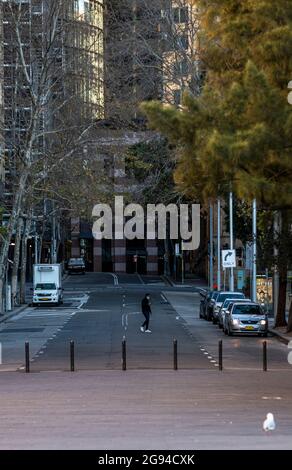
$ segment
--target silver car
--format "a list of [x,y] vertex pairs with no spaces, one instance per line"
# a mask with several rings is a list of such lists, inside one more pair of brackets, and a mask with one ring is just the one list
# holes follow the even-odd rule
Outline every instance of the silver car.
[[224,322],[225,316],[226,311],[231,309],[232,305],[236,302],[251,302],[251,299],[245,298],[241,299],[227,298],[229,299],[225,299],[219,311],[218,316],[218,325],[221,330],[224,326]]
[[238,302],[234,303],[230,311],[226,311],[225,315],[224,328],[225,334],[231,336],[234,334],[256,334],[260,336],[267,336],[268,330],[268,320],[267,316],[263,311],[261,307],[258,303],[245,302]]
[[227,298],[236,299],[244,299],[245,295],[241,292],[235,292],[221,291],[219,293],[211,307],[212,311],[211,312],[211,318],[212,320],[215,325],[218,321],[218,317],[219,311],[223,303]]

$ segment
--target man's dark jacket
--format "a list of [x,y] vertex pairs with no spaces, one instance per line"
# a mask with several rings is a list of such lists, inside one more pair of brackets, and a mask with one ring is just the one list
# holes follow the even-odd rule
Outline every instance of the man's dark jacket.
[[145,296],[142,301],[142,310],[143,314],[149,314],[153,313],[151,311],[150,303],[149,301]]

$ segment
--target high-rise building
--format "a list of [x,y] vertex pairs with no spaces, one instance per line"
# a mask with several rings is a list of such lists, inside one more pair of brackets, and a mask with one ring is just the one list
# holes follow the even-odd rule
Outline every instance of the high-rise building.
[[[64,128],[67,133],[72,129],[72,134],[78,133],[77,129],[104,117],[104,79],[103,0],[9,0],[0,4],[3,8],[3,17],[1,23],[3,30],[4,63],[0,70],[4,72],[4,151],[7,164],[5,170],[5,213],[3,219],[8,218],[14,191],[13,178],[17,168],[16,162],[30,129],[33,103],[30,91],[34,90],[37,95],[41,83],[45,84],[48,93],[44,102],[43,108],[38,118],[38,134],[33,145],[33,154],[36,159],[61,143],[63,146],[67,136],[56,133],[54,129]],[[49,233],[52,227],[48,221],[47,244],[42,244],[49,251],[51,242]],[[92,144],[84,150],[96,154],[96,150]],[[39,208],[42,213],[45,204],[50,209],[50,201],[46,200]]]
[[[145,127],[145,119],[140,110],[140,102],[156,99],[173,104],[180,105],[183,89],[192,88],[196,80],[197,62],[195,51],[195,41],[197,30],[193,8],[184,0],[104,0],[104,41],[105,113],[100,132],[101,140],[108,142],[105,152],[105,158],[111,171],[113,184],[113,195],[131,194],[130,180],[124,160],[128,147],[151,138]],[[165,267],[164,256],[164,244],[151,240],[93,240],[89,225],[77,218],[72,221],[72,256],[93,257],[93,267],[94,271],[137,272],[151,274],[162,273]]]
[[5,168],[4,163],[4,150],[3,133],[2,128],[3,130],[4,109],[3,86],[4,85],[3,80],[3,49],[3,13],[2,2],[0,5],[0,130],[1,128],[0,135],[0,208],[1,206],[1,202],[3,197],[4,189]]

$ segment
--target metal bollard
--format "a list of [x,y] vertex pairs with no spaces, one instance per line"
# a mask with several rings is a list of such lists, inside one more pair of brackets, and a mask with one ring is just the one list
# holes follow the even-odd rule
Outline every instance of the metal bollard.
[[125,371],[127,370],[126,357],[126,341],[125,336],[122,342],[122,370]]
[[223,341],[221,340],[219,340],[219,370],[222,371],[223,369]]
[[267,341],[264,341],[263,344],[263,371],[267,371]]
[[71,340],[70,343],[70,371],[73,372],[75,371],[75,345],[73,340]]
[[29,348],[29,342],[25,342],[25,369],[26,373],[29,373],[30,371],[30,365]]
[[174,370],[178,370],[178,354],[177,341],[178,340],[174,339],[173,344],[173,362],[174,360],[173,364]]

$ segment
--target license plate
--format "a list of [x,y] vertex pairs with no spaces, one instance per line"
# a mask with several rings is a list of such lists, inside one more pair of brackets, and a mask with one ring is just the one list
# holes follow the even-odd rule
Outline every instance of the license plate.
[[254,330],[254,327],[252,326],[246,326],[245,329],[248,330]]
[[47,298],[41,298],[38,300],[43,301],[48,301],[51,299]]

